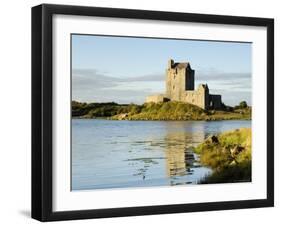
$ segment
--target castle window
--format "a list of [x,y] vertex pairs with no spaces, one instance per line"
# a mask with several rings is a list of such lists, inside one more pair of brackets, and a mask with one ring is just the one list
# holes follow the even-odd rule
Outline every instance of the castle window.
[[173,89],[175,89],[175,86],[173,84]]
[[175,80],[176,76],[174,73],[174,78]]

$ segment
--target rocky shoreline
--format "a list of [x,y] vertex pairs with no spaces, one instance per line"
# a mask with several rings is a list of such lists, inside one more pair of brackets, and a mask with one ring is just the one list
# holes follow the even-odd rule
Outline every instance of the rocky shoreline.
[[194,148],[194,152],[200,155],[200,163],[205,166],[210,167],[213,171],[213,173],[202,180],[201,183],[222,183],[245,182],[251,182],[251,128],[241,128],[236,130],[225,132],[218,135],[214,135],[209,137],[201,144]]

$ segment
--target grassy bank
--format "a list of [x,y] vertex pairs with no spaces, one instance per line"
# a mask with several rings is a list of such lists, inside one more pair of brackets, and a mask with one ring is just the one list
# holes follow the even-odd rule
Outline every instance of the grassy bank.
[[217,183],[240,182],[251,181],[251,129],[247,128],[242,128],[240,129],[223,133],[217,136],[212,136],[207,139],[193,150],[200,155],[201,164],[209,167],[213,169],[213,173],[202,180],[201,183]]
[[74,101],[72,103],[72,117],[89,118],[94,118],[103,117],[114,120],[222,120],[243,119],[247,120],[251,119],[251,108],[247,106],[241,107],[238,106],[234,108],[229,107],[225,107],[225,109],[220,111],[210,110],[204,110],[196,106],[187,103],[179,102],[173,102],[175,101],[160,103],[147,103],[140,105],[133,104],[123,105],[118,104],[113,102],[111,103],[81,103]]

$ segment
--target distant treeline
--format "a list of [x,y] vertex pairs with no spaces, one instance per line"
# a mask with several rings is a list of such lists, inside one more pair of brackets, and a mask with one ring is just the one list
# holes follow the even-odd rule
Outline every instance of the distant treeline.
[[131,112],[137,112],[141,110],[141,106],[140,105],[132,104],[118,104],[114,102],[100,103],[83,103],[75,101],[72,101],[72,116],[74,117],[78,117],[85,116],[89,118],[102,117],[110,117],[119,114]]
[[102,103],[83,103],[75,101],[72,101],[72,116],[82,118],[101,118],[101,117],[114,120],[217,120],[240,119],[251,119],[251,107],[249,107],[245,101],[240,102],[240,104],[234,107],[226,106],[223,107],[223,110],[218,111],[212,110],[204,110],[194,105],[186,103],[173,101],[161,103],[145,103],[141,105],[133,104],[118,104],[114,102]]

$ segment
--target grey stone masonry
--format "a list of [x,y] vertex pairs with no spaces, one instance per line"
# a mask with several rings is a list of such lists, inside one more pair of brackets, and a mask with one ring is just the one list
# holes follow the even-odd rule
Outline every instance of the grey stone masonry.
[[200,84],[196,90],[194,89],[195,77],[195,70],[192,69],[189,62],[176,62],[175,63],[173,59],[169,59],[168,64],[166,71],[166,93],[164,94],[148,96],[146,99],[146,102],[154,102],[156,103],[168,101],[180,101],[192,104],[197,106],[203,109],[221,109],[222,106],[221,95],[217,95],[209,94],[209,89],[207,84]]

